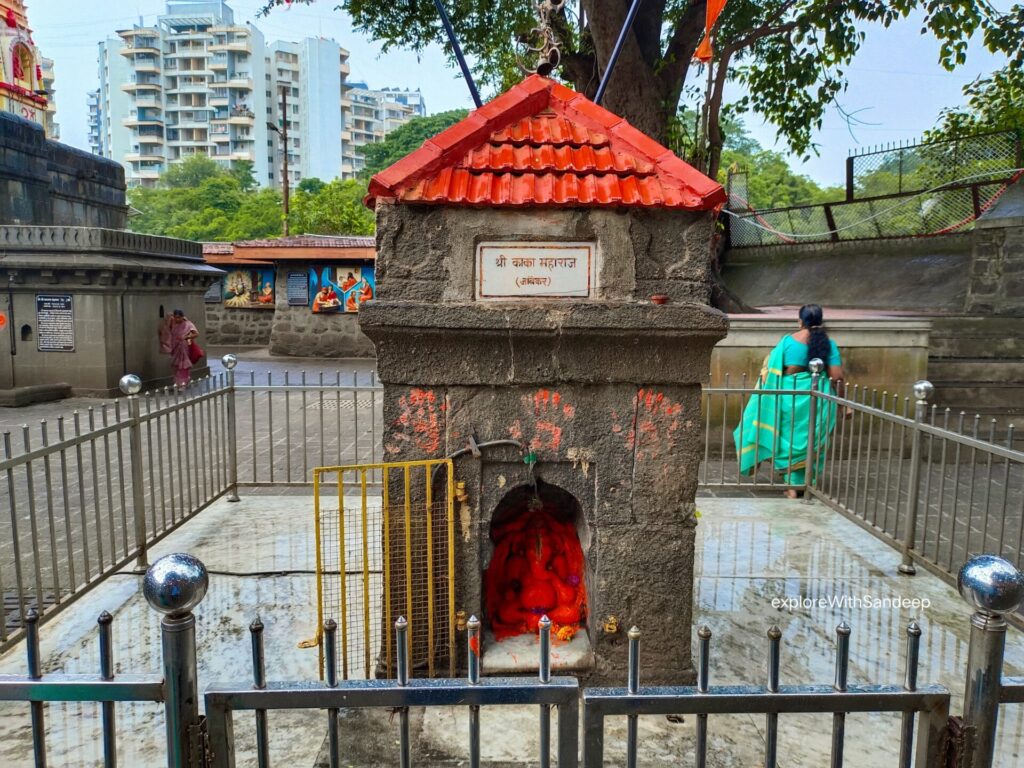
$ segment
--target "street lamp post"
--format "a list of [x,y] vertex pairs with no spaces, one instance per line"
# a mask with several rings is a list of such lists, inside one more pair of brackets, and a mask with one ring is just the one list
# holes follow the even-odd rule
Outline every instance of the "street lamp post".
[[289,237],[289,215],[290,205],[288,129],[288,86],[281,86],[281,108],[282,118],[280,127],[269,120],[266,127],[278,134],[283,148],[283,166],[282,175],[283,209],[284,218],[283,223],[283,233],[284,237]]

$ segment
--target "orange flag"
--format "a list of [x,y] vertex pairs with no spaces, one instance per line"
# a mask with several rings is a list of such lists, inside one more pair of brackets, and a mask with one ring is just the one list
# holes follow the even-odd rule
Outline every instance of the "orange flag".
[[726,0],[707,0],[706,7],[706,14],[705,33],[703,39],[694,53],[694,59],[703,62],[711,61],[713,53],[711,41],[711,32],[726,3]]

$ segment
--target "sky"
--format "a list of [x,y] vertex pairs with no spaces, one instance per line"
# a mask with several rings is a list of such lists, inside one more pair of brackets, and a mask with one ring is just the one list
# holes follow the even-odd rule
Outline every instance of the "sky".
[[[860,124],[849,126],[838,109],[830,109],[822,128],[813,135],[821,154],[805,163],[791,156],[793,167],[822,184],[840,184],[843,178],[845,158],[851,149],[913,139],[934,124],[941,109],[962,103],[961,86],[1004,65],[1005,60],[985,52],[979,38],[971,41],[966,65],[949,74],[938,65],[938,42],[920,34],[920,17],[911,18],[886,29],[871,27],[861,50],[848,70],[849,87],[839,100],[843,111],[855,115]],[[380,44],[353,30],[350,20],[335,8],[336,0],[320,0],[312,5],[273,10],[268,18],[255,17],[262,0],[229,0],[237,22],[253,21],[268,40],[296,40],[310,35],[333,38],[350,51],[351,81],[365,80],[371,87],[421,88],[429,112],[473,107],[457,69],[449,66],[440,46],[430,46],[420,55],[398,49],[382,54]],[[164,8],[164,0],[112,0],[97,4],[80,0],[28,0],[28,12],[35,39],[44,55],[55,60],[58,123],[61,127],[61,141],[88,150],[86,94],[97,87],[96,43],[142,18],[149,25]],[[787,151],[772,128],[754,115],[744,121],[753,136],[766,148]]]

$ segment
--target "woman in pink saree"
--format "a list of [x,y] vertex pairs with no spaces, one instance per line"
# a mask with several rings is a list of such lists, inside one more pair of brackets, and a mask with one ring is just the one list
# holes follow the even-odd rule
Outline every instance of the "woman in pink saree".
[[193,364],[189,349],[193,341],[199,334],[195,325],[186,317],[181,309],[176,309],[160,327],[160,343],[162,352],[170,355],[172,366],[174,370],[174,387],[181,388],[187,386],[190,380],[190,370]]

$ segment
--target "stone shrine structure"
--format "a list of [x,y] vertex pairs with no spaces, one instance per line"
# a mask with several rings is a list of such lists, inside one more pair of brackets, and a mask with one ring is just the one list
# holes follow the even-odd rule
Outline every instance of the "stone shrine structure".
[[482,670],[491,674],[530,670],[537,654],[513,652],[533,645],[539,615],[551,614],[557,636],[555,666],[596,680],[619,681],[626,661],[626,630],[635,623],[644,630],[644,683],[692,681],[690,640],[696,491],[702,442],[700,395],[713,346],[726,334],[727,318],[710,306],[710,243],[724,190],[622,119],[554,81],[533,75],[373,178],[368,199],[377,216],[377,297],[360,312],[360,325],[376,346],[384,397],[384,452],[394,462],[441,457],[477,442],[504,440],[506,444],[455,459],[456,479],[465,482],[466,498],[457,514],[455,606],[483,621]]
[[0,109],[41,125],[45,125],[48,101],[43,79],[42,58],[32,38],[25,11],[25,4],[20,0],[0,0]]
[[[222,271],[203,263],[200,243],[124,232],[127,216],[123,168],[118,164],[46,139],[42,127],[0,110],[0,308],[0,405],[16,405],[73,394],[111,395],[118,392],[118,380],[126,372],[138,373],[149,386],[170,383],[172,373],[168,356],[159,352],[158,325],[176,308],[181,308],[198,326],[202,343],[205,329],[203,293]],[[207,368],[203,359],[193,373],[201,376]]]

